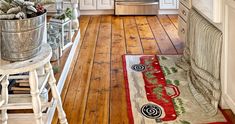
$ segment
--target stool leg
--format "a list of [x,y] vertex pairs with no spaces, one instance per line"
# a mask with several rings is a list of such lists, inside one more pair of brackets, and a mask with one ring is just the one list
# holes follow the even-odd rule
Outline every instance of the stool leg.
[[[3,105],[9,104],[8,103],[8,87],[9,83],[8,79],[9,75],[5,76],[1,83],[2,87],[1,96],[2,94],[2,100],[4,100],[5,101]],[[1,112],[2,120],[2,124],[7,124],[8,117],[7,113],[7,109],[3,109]]]
[[29,81],[31,92],[32,99],[32,103],[34,114],[36,120],[36,124],[43,124],[42,117],[41,106],[41,102],[39,96],[38,81],[38,76],[36,70],[32,71],[30,71],[29,74]]
[[56,81],[54,75],[51,64],[50,63],[50,62],[46,64],[45,68],[46,72],[49,72],[50,73],[49,80],[49,84],[51,88],[53,98],[54,98],[57,103],[57,107],[58,115],[60,120],[60,124],[68,124],[66,117],[66,115],[63,109],[62,105],[61,98],[56,85]]

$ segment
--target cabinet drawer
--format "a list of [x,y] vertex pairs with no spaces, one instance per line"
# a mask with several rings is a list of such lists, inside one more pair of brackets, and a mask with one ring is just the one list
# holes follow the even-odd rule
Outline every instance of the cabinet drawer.
[[180,2],[184,5],[189,9],[190,9],[192,5],[191,0],[180,0]]
[[187,39],[187,25],[185,21],[180,17],[179,16],[179,20],[178,24],[179,22],[178,30],[178,34],[181,39],[181,40],[186,41]]
[[187,21],[189,12],[189,9],[184,6],[185,5],[180,4],[179,7],[179,14],[181,17],[182,18],[186,21]]
[[158,13],[159,7],[159,3],[157,2],[148,2],[150,3],[146,2],[115,2],[115,15],[157,15]]

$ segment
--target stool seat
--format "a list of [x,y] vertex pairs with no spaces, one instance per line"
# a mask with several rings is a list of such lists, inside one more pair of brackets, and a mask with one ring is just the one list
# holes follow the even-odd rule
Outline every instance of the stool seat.
[[12,62],[1,60],[0,61],[0,75],[14,74],[19,73],[27,72],[35,69],[36,68],[42,67],[44,65],[49,61],[52,55],[51,49],[49,45],[47,44],[43,44],[39,53],[34,57],[28,60],[16,62]]

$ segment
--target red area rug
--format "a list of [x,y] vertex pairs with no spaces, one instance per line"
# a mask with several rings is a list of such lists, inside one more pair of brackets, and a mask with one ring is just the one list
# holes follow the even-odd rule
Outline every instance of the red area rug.
[[175,63],[180,56],[166,56],[144,55],[123,55],[123,65],[125,78],[127,99],[128,107],[128,113],[130,124],[154,124],[158,123],[167,124],[230,124],[223,115],[221,111],[218,111],[218,114],[212,117],[206,115],[200,107],[192,95],[188,87],[187,76],[186,72],[176,66]]

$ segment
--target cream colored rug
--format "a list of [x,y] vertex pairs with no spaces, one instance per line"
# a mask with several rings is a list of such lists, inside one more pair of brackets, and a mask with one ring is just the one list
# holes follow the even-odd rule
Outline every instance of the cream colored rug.
[[181,57],[176,55],[168,56],[142,55],[123,55],[123,65],[125,78],[127,98],[128,108],[128,113],[131,124],[154,124],[158,123],[165,124],[230,124],[223,115],[220,110],[215,116],[211,117],[207,116],[202,109],[193,96],[189,89],[189,84],[187,80],[187,73],[183,70],[177,67],[174,63]]

